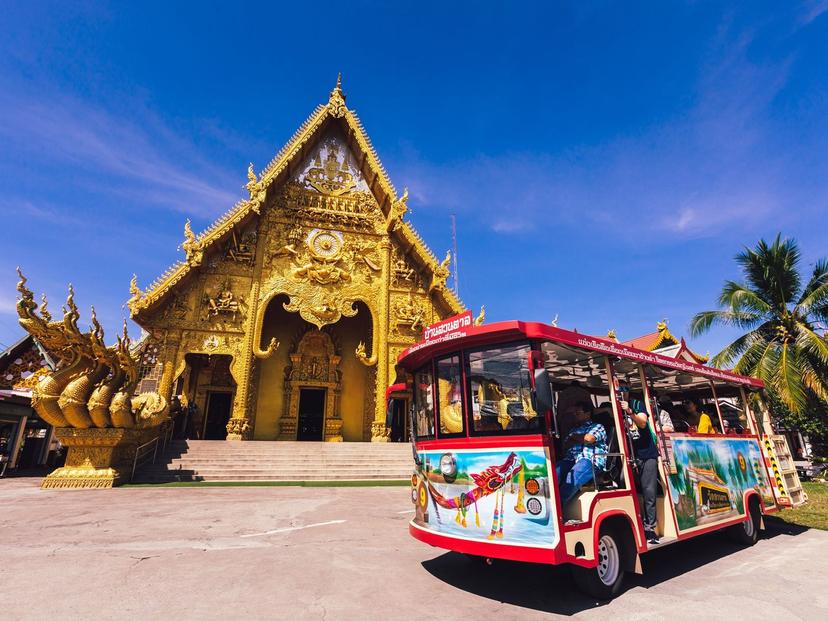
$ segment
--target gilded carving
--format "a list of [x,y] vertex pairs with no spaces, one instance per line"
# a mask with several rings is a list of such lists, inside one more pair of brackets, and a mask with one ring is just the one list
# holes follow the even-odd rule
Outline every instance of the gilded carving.
[[442,262],[434,268],[430,285],[429,286],[429,293],[435,291],[443,291],[446,287],[446,282],[450,272],[449,268],[451,260],[451,252],[448,250],[446,256]]
[[231,232],[231,238],[226,251],[225,256],[235,262],[244,265],[252,265],[255,259],[255,250],[257,238],[257,233],[255,228],[239,235],[234,228]]
[[205,320],[217,317],[222,317],[229,318],[232,322],[236,322],[244,312],[246,308],[244,297],[233,292],[231,279],[226,279],[213,293],[205,292],[203,302],[204,316]]
[[393,307],[393,311],[397,327],[406,327],[416,334],[420,333],[426,325],[426,311],[422,304],[415,301],[413,295],[409,295],[405,300],[399,302]]
[[197,238],[191,227],[191,221],[187,218],[184,228],[184,234],[185,238],[181,245],[181,249],[185,252],[187,263],[196,266],[201,264],[203,257],[204,243]]
[[485,305],[481,305],[480,313],[475,317],[473,324],[475,326],[479,326],[483,324],[485,320]]

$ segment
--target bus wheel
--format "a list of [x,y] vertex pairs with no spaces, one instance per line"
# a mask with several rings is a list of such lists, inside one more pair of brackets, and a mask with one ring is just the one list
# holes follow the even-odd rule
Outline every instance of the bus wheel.
[[757,542],[759,534],[760,516],[759,504],[755,497],[751,497],[749,501],[748,510],[748,519],[741,523],[730,527],[729,533],[732,538],[741,544],[748,546],[752,546]]
[[572,567],[573,578],[580,589],[587,594],[600,599],[609,599],[617,595],[623,582],[625,561],[622,542],[614,529],[601,529],[596,552],[597,564],[595,568],[588,568],[577,566]]

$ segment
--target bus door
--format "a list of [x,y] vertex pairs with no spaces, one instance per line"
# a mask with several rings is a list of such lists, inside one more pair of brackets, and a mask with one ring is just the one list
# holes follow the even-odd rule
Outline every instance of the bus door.
[[411,391],[411,387],[405,383],[391,385],[386,391],[386,425],[389,441],[394,442],[406,442],[410,441],[409,419],[410,415]]

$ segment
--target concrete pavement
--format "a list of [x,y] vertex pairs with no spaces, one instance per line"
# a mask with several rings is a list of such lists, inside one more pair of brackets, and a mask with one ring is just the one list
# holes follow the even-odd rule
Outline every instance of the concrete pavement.
[[303,619],[550,619],[559,615],[590,619],[734,619],[756,616],[779,619],[828,619],[828,531],[796,531],[775,525],[755,547],[744,550],[717,534],[657,550],[644,558],[645,576],[629,576],[624,594],[608,604],[599,604],[579,594],[565,569],[501,562],[489,567],[415,541],[406,532],[411,508],[408,488],[304,488],[282,487],[198,488],[125,488],[106,491],[47,491],[38,489],[39,479],[0,479],[0,614],[4,620],[53,618],[88,619],[160,618],[225,620],[230,618]]

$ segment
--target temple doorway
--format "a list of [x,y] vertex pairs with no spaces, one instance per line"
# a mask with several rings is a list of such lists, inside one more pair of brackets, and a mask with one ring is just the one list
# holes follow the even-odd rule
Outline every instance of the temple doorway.
[[298,421],[297,439],[301,441],[322,441],[323,437],[326,390],[302,388],[300,391]]
[[228,392],[208,392],[207,399],[207,404],[203,436],[205,440],[225,440],[227,435],[227,424],[230,418],[232,403],[232,393]]
[[176,381],[174,391],[186,406],[175,420],[177,436],[193,439],[225,440],[227,435],[226,426],[231,416],[236,385],[230,370],[232,356],[224,354],[214,354],[188,353],[185,357],[186,365],[184,371]]

